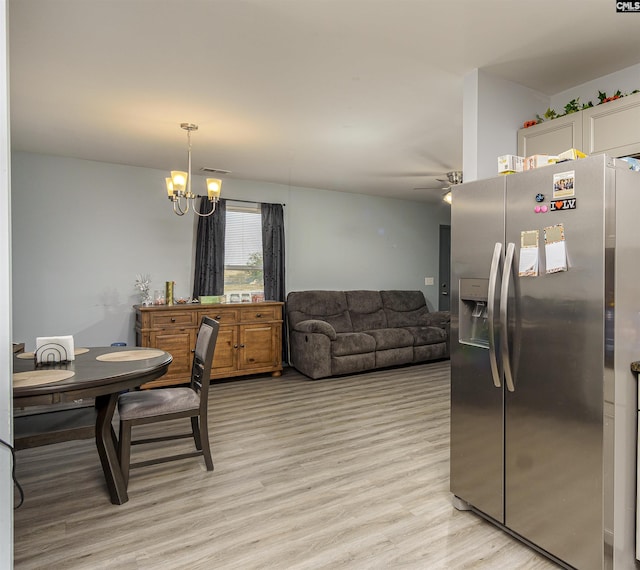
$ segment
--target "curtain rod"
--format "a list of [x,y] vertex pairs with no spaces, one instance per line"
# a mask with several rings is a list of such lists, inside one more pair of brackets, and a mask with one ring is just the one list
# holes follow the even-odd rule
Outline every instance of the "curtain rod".
[[[284,207],[287,205],[284,203],[278,203],[262,202],[255,200],[246,200],[231,198],[220,198],[230,201],[243,203],[258,204],[278,204]],[[201,198],[207,198],[208,196],[199,195],[196,197]]]
[[224,199],[229,201],[245,203],[258,204],[264,203],[267,204],[278,204],[283,206],[283,207],[287,205],[284,203],[279,203],[261,202],[257,200],[246,200],[231,198],[224,198]]

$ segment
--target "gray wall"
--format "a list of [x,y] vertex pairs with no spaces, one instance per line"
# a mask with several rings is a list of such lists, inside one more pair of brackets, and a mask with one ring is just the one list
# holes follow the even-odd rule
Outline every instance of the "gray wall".
[[[173,214],[163,186],[165,171],[25,153],[14,152],[12,158],[13,339],[25,342],[28,350],[34,348],[36,336],[73,334],[77,346],[105,345],[118,340],[134,345],[134,321],[132,307],[140,298],[133,285],[137,273],[149,273],[152,277],[152,289],[162,289],[166,280],[176,281],[176,295],[191,294],[195,217],[190,213],[182,218]],[[229,179],[223,183],[224,198],[286,203],[287,290],[318,289],[371,289],[394,288],[423,290],[432,308],[437,308],[438,257],[439,224],[449,224],[449,207],[443,204],[428,204],[337,192]],[[435,286],[424,286],[424,277],[435,277]],[[205,182],[194,178],[194,189]]]

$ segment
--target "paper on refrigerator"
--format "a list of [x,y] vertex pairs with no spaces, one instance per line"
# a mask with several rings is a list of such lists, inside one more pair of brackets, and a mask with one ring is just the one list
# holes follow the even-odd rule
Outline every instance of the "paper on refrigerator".
[[538,276],[539,268],[539,230],[521,231],[521,243],[519,259],[519,277],[527,276],[532,277]]
[[565,271],[567,271],[567,260],[565,234],[563,224],[555,225],[544,228],[545,249],[546,263],[546,273],[549,274]]

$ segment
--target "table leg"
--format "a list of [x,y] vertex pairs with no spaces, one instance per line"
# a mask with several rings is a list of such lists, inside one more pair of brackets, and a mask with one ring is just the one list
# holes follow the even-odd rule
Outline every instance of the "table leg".
[[118,393],[98,396],[95,400],[95,406],[97,410],[96,426],[95,430],[96,446],[98,451],[110,496],[112,504],[122,504],[128,501],[127,486],[123,477],[116,449],[116,437],[111,423],[113,418],[118,397]]

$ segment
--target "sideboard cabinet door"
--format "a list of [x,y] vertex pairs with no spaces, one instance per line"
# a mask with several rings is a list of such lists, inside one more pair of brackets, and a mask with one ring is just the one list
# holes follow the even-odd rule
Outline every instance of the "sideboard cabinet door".
[[170,379],[174,380],[190,376],[193,355],[191,347],[195,347],[196,337],[196,331],[193,329],[186,329],[176,330],[164,329],[166,330],[152,331],[150,334],[150,345],[155,348],[166,351],[173,356],[173,360],[168,370],[167,374],[159,379],[165,381]]
[[237,326],[230,326],[226,325],[219,328],[218,336],[211,373],[211,378],[221,377],[226,373],[232,373],[237,370],[238,340],[238,331]]
[[267,367],[278,366],[281,364],[281,351],[276,348],[281,345],[280,336],[280,328],[271,323],[266,323],[262,324],[248,324],[240,326],[240,358],[239,367],[243,370],[248,371]]

